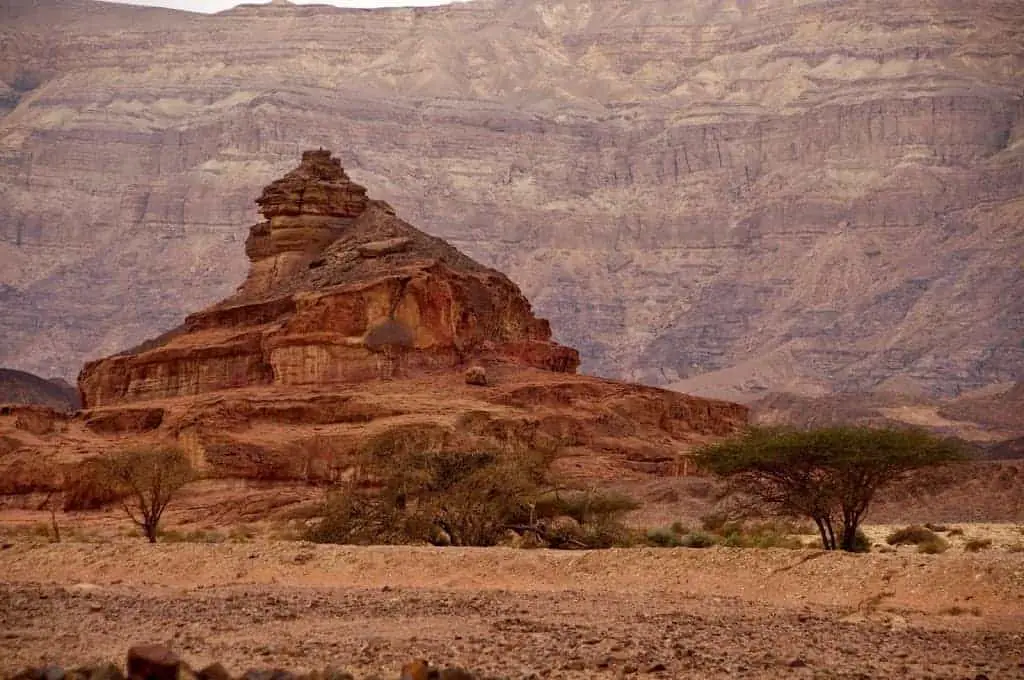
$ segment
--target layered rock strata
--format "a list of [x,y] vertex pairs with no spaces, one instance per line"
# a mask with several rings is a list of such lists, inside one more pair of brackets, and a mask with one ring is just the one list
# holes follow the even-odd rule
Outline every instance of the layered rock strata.
[[142,400],[192,395],[225,389],[273,385],[317,385],[361,381],[463,366],[471,361],[511,362],[557,372],[574,372],[580,362],[576,350],[552,342],[548,321],[537,318],[517,286],[499,272],[480,265],[440,239],[431,237],[399,219],[386,203],[367,199],[365,188],[352,182],[329,151],[306,151],[299,166],[265,188],[257,202],[266,220],[252,227],[245,248],[252,265],[247,278],[235,295],[187,318],[183,325],[131,351],[87,364],[78,379],[85,407],[92,408]]
[[74,376],[85,361],[132,345],[230,293],[246,273],[237,225],[252,219],[252,195],[292,165],[302,148],[345,148],[344,165],[412,222],[515,278],[542,315],[558,319],[559,339],[581,350],[583,371],[710,394],[899,392],[946,397],[1024,374],[1024,230],[1024,4],[1017,0],[814,1],[484,0],[434,8],[347,10],[324,5],[246,6],[212,16],[86,0],[14,0],[0,8],[0,182],[0,364],[44,375]]
[[[246,250],[251,264],[248,276],[231,297],[187,317],[182,325],[131,350],[87,364],[78,384],[86,408],[71,417],[22,409],[0,412],[0,493],[23,494],[58,490],[89,475],[89,460],[120,447],[172,443],[182,448],[211,484],[274,482],[274,493],[251,492],[261,500],[244,512],[261,518],[270,506],[300,502],[316,485],[337,483],[349,476],[368,452],[487,451],[545,456],[560,479],[594,485],[680,472],[689,449],[735,432],[749,415],[742,405],[576,374],[578,352],[552,341],[549,323],[535,316],[527,299],[509,278],[400,220],[386,203],[368,197],[364,188],[352,182],[337,159],[322,149],[304,153],[299,166],[265,188],[257,201],[266,219],[250,228]],[[219,500],[237,518],[238,488]]]

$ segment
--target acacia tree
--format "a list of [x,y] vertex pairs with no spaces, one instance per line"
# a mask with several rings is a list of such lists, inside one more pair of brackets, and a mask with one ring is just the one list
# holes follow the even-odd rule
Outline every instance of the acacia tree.
[[837,426],[811,430],[771,427],[752,427],[739,436],[698,450],[693,457],[697,465],[729,481],[727,494],[751,500],[762,510],[778,515],[808,517],[814,521],[819,531],[824,549],[855,551],[857,530],[877,492],[915,471],[965,459],[964,448],[955,440],[937,437],[919,429],[874,428],[851,426]]
[[124,451],[103,460],[102,464],[108,480],[123,495],[121,500],[122,508],[131,520],[141,528],[150,543],[156,543],[159,523],[165,510],[177,492],[194,477],[194,471],[188,459],[180,449],[166,447],[150,449],[137,449]]

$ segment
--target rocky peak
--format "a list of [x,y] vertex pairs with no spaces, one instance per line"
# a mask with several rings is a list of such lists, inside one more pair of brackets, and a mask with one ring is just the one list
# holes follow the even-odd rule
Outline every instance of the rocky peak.
[[578,351],[553,342],[548,321],[537,318],[519,288],[502,273],[481,265],[441,239],[426,234],[400,219],[388,204],[367,198],[366,189],[350,180],[338,160],[324,149],[305,152],[298,167],[267,186],[257,201],[266,220],[252,227],[245,247],[252,267],[235,296],[189,316],[181,327],[120,355],[87,364],[79,379],[87,407],[187,395],[255,385],[316,385],[373,380],[382,377],[379,348],[369,341],[374,331],[388,325],[402,329],[402,360],[397,372],[406,376],[458,368],[472,362],[513,363],[556,372],[574,373],[579,363]]
[[324,149],[305,151],[299,166],[265,188],[256,202],[267,221],[253,226],[246,244],[246,253],[254,265],[242,292],[249,296],[265,294],[303,270],[356,219],[365,212],[370,202],[363,187],[351,181],[337,159]]
[[312,215],[351,219],[359,216],[367,206],[366,188],[351,181],[341,165],[340,160],[332,156],[330,150],[318,149],[303,152],[300,165],[281,178],[268,185],[256,201],[267,220],[282,216]]

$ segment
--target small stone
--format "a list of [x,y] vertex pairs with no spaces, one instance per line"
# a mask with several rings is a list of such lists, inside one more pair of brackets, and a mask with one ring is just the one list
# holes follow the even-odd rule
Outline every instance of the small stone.
[[404,665],[401,671],[400,680],[430,680],[430,670],[429,665],[424,659],[416,659]]
[[807,666],[807,663],[801,658],[797,657],[789,661],[787,665],[791,668],[802,668]]
[[124,676],[119,668],[112,663],[105,663],[89,668],[87,676],[89,680],[124,680]]
[[452,667],[441,670],[438,676],[439,680],[476,680],[476,676],[462,668],[456,667]]
[[42,680],[42,669],[38,668],[27,668],[9,677],[12,680]]
[[126,673],[129,680],[177,680],[181,662],[178,656],[164,645],[154,644],[137,645],[130,648],[127,656]]
[[42,673],[42,680],[64,680],[66,674],[62,667],[54,665],[48,665],[41,669]]
[[644,670],[645,673],[653,673],[662,672],[668,669],[665,664],[659,662],[648,665]]
[[356,680],[352,674],[333,667],[328,667],[323,673],[324,680]]
[[465,381],[467,385],[482,386],[488,386],[488,381],[485,367],[475,365],[468,368],[465,373]]
[[201,669],[197,674],[198,680],[232,680],[230,674],[223,665],[218,662],[215,662]]
[[357,246],[357,251],[362,258],[370,258],[381,257],[390,254],[402,252],[407,250],[412,241],[409,237],[398,237],[389,239],[365,243]]

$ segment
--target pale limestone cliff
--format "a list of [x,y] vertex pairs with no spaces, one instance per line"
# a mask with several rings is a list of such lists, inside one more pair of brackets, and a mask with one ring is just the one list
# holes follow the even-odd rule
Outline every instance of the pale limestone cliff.
[[414,223],[516,279],[543,316],[558,319],[559,339],[581,349],[584,370],[711,394],[752,397],[773,389],[808,394],[877,390],[939,395],[1019,378],[1024,370],[1024,98],[1024,5],[1014,0],[983,2],[669,2],[665,0],[493,0],[432,9],[349,11],[323,7],[243,8],[212,16],[68,0],[30,3],[19,0],[0,9],[0,183],[0,363],[47,375],[73,375],[82,360],[111,353],[179,323],[184,314],[227,296],[245,278],[241,225],[256,219],[250,199],[260,187],[289,168],[300,148],[341,148],[347,171]]

